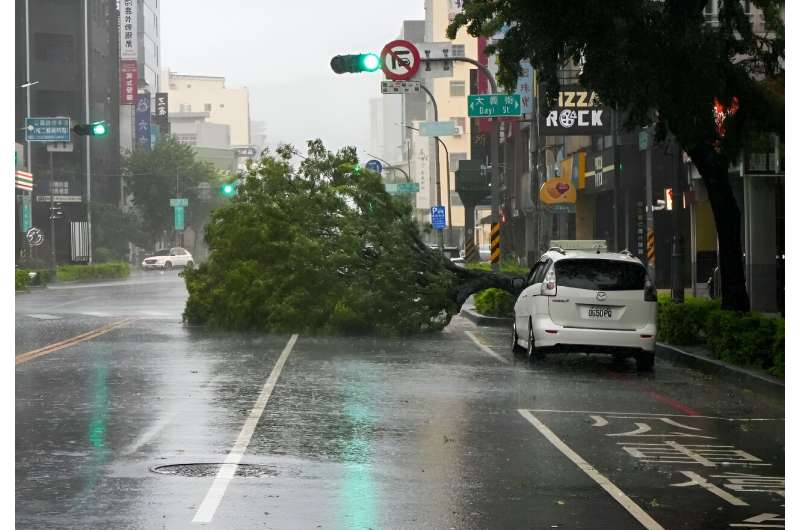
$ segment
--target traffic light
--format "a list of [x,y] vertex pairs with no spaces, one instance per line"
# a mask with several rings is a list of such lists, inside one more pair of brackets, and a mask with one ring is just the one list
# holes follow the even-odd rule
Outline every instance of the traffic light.
[[226,183],[221,186],[220,191],[223,197],[230,198],[236,195],[236,187],[234,183]]
[[373,53],[365,53],[361,54],[339,55],[333,57],[330,64],[334,72],[338,74],[347,73],[373,72],[381,68],[381,61],[378,55]]
[[99,121],[86,124],[76,124],[72,130],[76,135],[83,136],[92,136],[103,137],[108,135],[108,125],[106,121]]

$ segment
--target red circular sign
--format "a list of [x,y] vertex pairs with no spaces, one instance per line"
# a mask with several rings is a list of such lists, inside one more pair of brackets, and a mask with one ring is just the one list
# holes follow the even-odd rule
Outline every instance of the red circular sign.
[[381,52],[381,57],[382,69],[387,78],[394,80],[410,80],[417,72],[420,65],[420,56],[418,51],[414,44],[405,40],[394,40],[386,45]]

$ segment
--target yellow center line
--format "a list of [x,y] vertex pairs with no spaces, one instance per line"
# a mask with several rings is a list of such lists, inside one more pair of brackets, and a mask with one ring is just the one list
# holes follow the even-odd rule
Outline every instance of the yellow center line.
[[104,326],[75,336],[40,348],[23,353],[15,357],[15,364],[18,365],[53,352],[102,335],[114,329],[127,324],[135,319],[123,319]]

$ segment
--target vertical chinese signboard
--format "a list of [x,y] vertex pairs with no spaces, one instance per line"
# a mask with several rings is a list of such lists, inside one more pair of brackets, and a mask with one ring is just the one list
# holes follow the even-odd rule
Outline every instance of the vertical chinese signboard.
[[137,62],[134,60],[120,60],[120,104],[125,105],[135,104],[136,100],[138,80],[138,73]]
[[135,148],[141,150],[150,150],[151,144],[150,107],[150,94],[147,92],[137,95],[137,100],[135,112]]
[[160,92],[162,93],[156,93],[155,98],[154,121],[159,125],[160,131],[162,136],[168,136],[170,132],[169,126],[168,105],[168,93]]
[[137,0],[120,0],[120,39],[120,58],[134,60],[138,59],[137,38],[137,15],[136,10],[137,4]]

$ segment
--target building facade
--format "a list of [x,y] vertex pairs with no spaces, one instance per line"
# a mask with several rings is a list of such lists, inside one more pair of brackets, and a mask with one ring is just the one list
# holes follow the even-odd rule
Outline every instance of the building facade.
[[[49,204],[43,200],[49,193],[51,181],[56,194],[80,198],[63,204],[64,217],[55,223],[56,254],[59,262],[73,261],[71,223],[85,221],[87,217],[87,186],[92,201],[118,204],[120,195],[120,153],[118,112],[119,104],[119,42],[117,1],[111,0],[84,1],[76,0],[17,0],[15,7],[15,86],[15,141],[24,145],[22,166],[34,174],[34,188],[32,192],[32,223],[49,235]],[[72,136],[73,151],[52,153],[52,169],[45,143],[25,142],[24,125],[27,117],[70,117],[72,124],[104,120],[109,124],[109,133],[106,137]],[[17,256],[25,250],[17,217]]]

